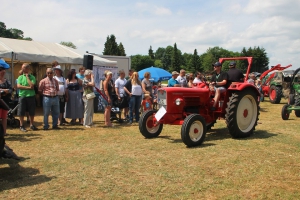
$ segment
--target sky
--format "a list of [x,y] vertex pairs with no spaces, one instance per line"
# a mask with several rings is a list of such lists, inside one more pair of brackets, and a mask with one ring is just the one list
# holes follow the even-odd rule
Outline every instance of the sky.
[[269,58],[270,66],[278,64],[285,66],[289,64],[293,65],[292,69],[299,68],[298,61],[300,57],[300,0],[204,0],[150,0],[137,1],[133,0],[52,0],[1,0],[1,8],[0,21],[4,22],[7,28],[16,28],[24,31],[24,37],[31,37],[34,41],[60,43],[61,41],[72,42],[83,52],[89,51],[93,53],[102,54],[107,37],[114,33],[117,43],[123,43],[127,56],[140,54],[146,56],[151,45],[154,52],[160,47],[164,48],[175,43],[182,53],[193,53],[196,48],[199,55],[206,52],[208,48],[218,46],[231,51],[240,52],[242,48],[257,47],[264,48]]

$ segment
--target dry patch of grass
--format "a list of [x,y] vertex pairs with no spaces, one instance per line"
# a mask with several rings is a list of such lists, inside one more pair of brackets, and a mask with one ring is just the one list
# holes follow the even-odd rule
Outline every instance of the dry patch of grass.
[[[299,119],[293,113],[288,121],[283,121],[280,114],[283,104],[275,105],[271,104],[267,101],[262,103],[259,124],[251,137],[237,140],[231,138],[226,127],[224,120],[220,120],[207,135],[203,144],[195,148],[186,148],[180,137],[180,126],[165,126],[160,136],[154,139],[144,139],[139,132],[137,124],[131,126],[119,125],[115,128],[103,128],[103,114],[99,113],[95,114],[95,121],[98,127],[87,129],[80,126],[65,126],[63,130],[53,131],[40,131],[21,133],[17,129],[8,131],[7,142],[23,160],[19,162],[12,160],[0,160],[0,191],[2,199],[33,199],[37,198],[48,199],[72,199],[76,198],[85,199],[300,199],[300,193],[300,153]],[[39,116],[36,121],[42,122],[43,117]],[[42,128],[42,124],[40,123],[38,128]]]

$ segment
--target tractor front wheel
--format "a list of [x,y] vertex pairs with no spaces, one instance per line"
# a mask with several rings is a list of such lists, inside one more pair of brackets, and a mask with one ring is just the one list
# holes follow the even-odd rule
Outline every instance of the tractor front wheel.
[[285,104],[282,108],[281,115],[283,120],[288,120],[289,118],[290,112],[286,109],[290,106],[287,104]]
[[206,133],[206,124],[204,118],[198,114],[192,114],[185,118],[185,119],[182,125],[181,132],[181,137],[183,142],[189,147],[197,146],[203,143]]
[[239,92],[233,93],[231,97],[229,99],[228,106],[226,109],[226,113],[225,117],[226,119],[226,123],[230,133],[233,138],[242,138],[250,136],[253,132],[254,129],[257,124],[259,112],[258,103],[258,98],[254,91],[250,89],[246,89],[244,90]]
[[146,138],[151,138],[158,137],[160,134],[163,128],[163,124],[158,124],[155,126],[153,118],[154,118],[154,113],[157,111],[151,110],[144,112],[141,117],[139,121],[139,129],[142,135]]
[[269,98],[271,103],[274,104],[279,104],[281,100],[282,92],[282,91],[281,87],[277,87],[273,85],[270,87],[269,94]]

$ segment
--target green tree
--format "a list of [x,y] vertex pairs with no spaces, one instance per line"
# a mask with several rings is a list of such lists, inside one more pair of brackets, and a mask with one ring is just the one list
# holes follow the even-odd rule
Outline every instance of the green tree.
[[60,44],[74,49],[78,49],[77,48],[72,42],[67,42],[61,41]]
[[191,60],[191,64],[192,72],[201,71],[200,64],[200,59],[198,55],[197,48],[196,50],[195,48],[194,53]]
[[14,28],[7,29],[5,23],[1,22],[0,23],[0,37],[16,39],[28,40],[32,40],[32,38],[28,37],[24,38],[24,32],[21,30]]
[[154,53],[152,49],[152,47],[151,45],[149,51],[148,49],[148,54],[151,58],[152,59],[156,58],[154,57]]
[[135,56],[131,56],[131,68],[135,70],[135,71],[139,71],[146,68],[150,67],[154,65],[154,61],[150,56],[146,55],[133,55]]
[[184,53],[182,56],[182,66],[184,67],[180,67],[185,69],[190,72],[191,72],[193,71],[192,62],[191,63],[192,59],[192,54]]
[[103,55],[117,55],[115,56],[119,55],[119,50],[118,45],[116,41],[116,37],[112,34],[113,35],[107,36],[107,39],[104,45],[104,48]]
[[173,51],[173,47],[171,46],[167,46],[167,48],[166,48],[162,58],[161,60],[163,65],[163,69],[167,70],[168,71],[172,71],[170,70],[171,66],[171,62]]
[[180,66],[181,66],[179,53],[177,48],[177,44],[175,42],[173,49],[171,60],[171,66],[170,71],[180,71]]
[[121,56],[126,56],[125,49],[122,43],[120,42],[118,46],[118,55]]
[[154,63],[155,68],[156,67],[163,68],[163,64],[162,64],[161,60],[155,60]]
[[155,59],[163,60],[162,59],[165,53],[166,49],[161,47],[160,47],[156,50],[155,54],[154,58],[155,56]]
[[[266,71],[268,68],[269,63],[269,59],[267,56],[267,54],[264,48],[257,47],[251,48],[253,47],[250,47],[246,50],[245,46],[241,51],[241,56],[252,57],[253,57],[252,63],[251,67],[250,72],[261,72],[259,73]],[[248,62],[247,61],[243,61],[241,65],[243,65],[240,67],[244,68],[244,71],[246,71],[248,64]]]

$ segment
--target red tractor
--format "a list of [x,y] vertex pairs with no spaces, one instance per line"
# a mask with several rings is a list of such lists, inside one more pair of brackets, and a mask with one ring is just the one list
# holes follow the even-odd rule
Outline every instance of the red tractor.
[[261,98],[261,101],[263,101],[265,97],[269,97],[271,103],[275,104],[279,104],[281,100],[281,97],[288,98],[289,94],[289,90],[290,78],[293,73],[293,70],[289,71],[282,71],[292,66],[291,64],[284,67],[283,67],[279,64],[261,74],[260,79],[262,82],[262,87],[261,85],[263,98]]
[[247,82],[247,78],[249,74],[252,61],[252,57],[236,57],[232,58],[219,58],[220,63],[231,60],[248,60],[248,67],[246,76],[244,82],[236,82],[232,83],[225,93],[221,95],[219,106],[215,111],[211,111],[211,107],[213,103],[213,98],[214,94],[205,83],[200,83],[193,88],[173,87],[165,87],[158,90],[158,101],[159,111],[150,110],[142,114],[139,123],[139,129],[142,135],[146,138],[152,138],[160,136],[164,124],[175,125],[181,125],[181,137],[183,142],[189,147],[200,145],[204,141],[206,133],[215,124],[217,119],[225,119],[229,131],[233,138],[241,138],[250,136],[253,132],[257,124],[259,112],[258,99],[259,101],[260,94],[257,88],[253,85]]

